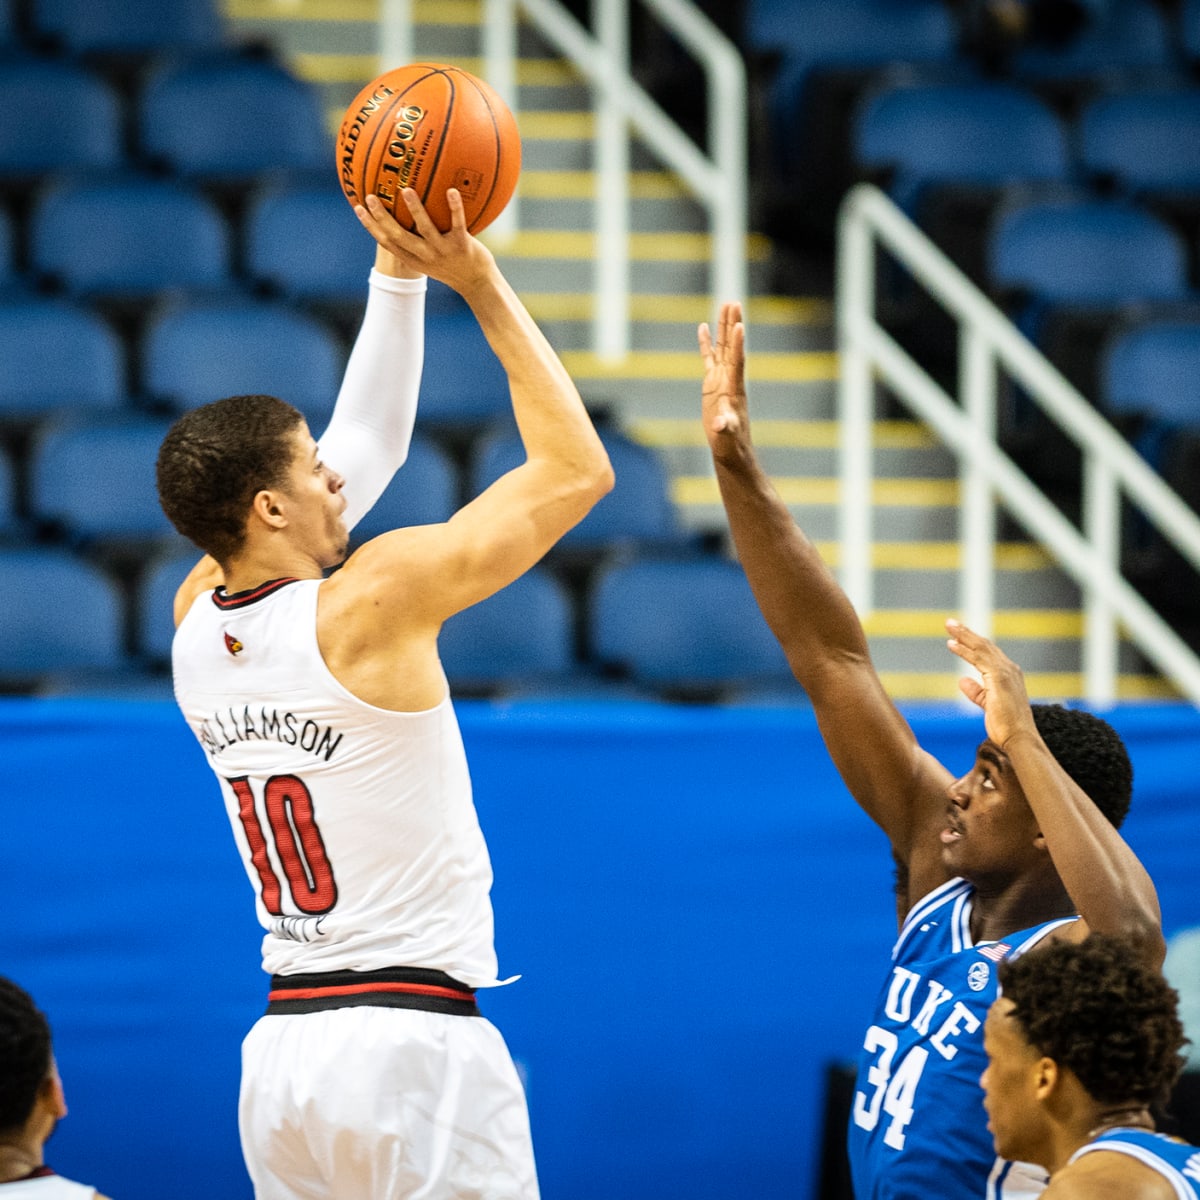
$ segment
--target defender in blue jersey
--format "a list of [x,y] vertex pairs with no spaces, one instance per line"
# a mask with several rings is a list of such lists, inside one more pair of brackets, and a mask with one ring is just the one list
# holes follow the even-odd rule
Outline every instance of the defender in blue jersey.
[[988,1065],[981,1081],[997,1152],[1039,1163],[1051,1177],[1043,1200],[1200,1200],[1200,1148],[1156,1132],[1152,1111],[1166,1102],[1185,1060],[1181,1052],[1185,1039],[1177,1011],[1178,995],[1124,940],[1093,935],[1080,944],[1060,943],[1022,961],[1006,963],[999,971],[1003,994],[993,1004],[984,1027]]
[[983,1067],[982,1026],[995,992],[998,964],[1058,940],[1081,940],[1091,930],[1129,935],[1148,964],[1159,966],[1165,953],[1156,894],[1146,871],[1116,830],[1130,803],[1133,772],[1121,740],[1107,723],[1086,712],[1029,703],[1021,671],[993,642],[950,620],[948,649],[980,674],[959,687],[983,711],[985,734],[970,770],[959,778],[923,748],[881,684],[854,608],[759,466],[751,440],[745,386],[745,332],[739,305],[726,304],[715,333],[701,325],[700,348],[704,363],[703,422],[736,549],[760,608],[814,707],[829,752],[851,794],[890,839],[897,875],[897,912],[901,933],[882,982],[874,1019],[864,1035],[850,1127],[851,1164],[857,1200],[988,1200],[1035,1194],[1045,1186],[1045,1171],[997,1160],[987,1130],[978,1080]]

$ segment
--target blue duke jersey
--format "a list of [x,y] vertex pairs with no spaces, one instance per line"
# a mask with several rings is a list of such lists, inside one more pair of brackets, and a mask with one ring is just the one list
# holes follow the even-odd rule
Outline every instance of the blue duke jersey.
[[1069,1161],[1074,1162],[1085,1154],[1098,1151],[1112,1151],[1130,1156],[1165,1178],[1173,1187],[1177,1200],[1200,1200],[1200,1148],[1145,1129],[1119,1128],[1108,1129],[1074,1153]]
[[856,1200],[1006,1200],[1037,1195],[1046,1186],[1047,1176],[1040,1168],[996,1159],[978,1080],[986,1065],[982,1025],[999,989],[995,970],[999,961],[1022,954],[1065,920],[1056,920],[1014,933],[997,942],[974,943],[969,932],[974,886],[957,877],[930,893],[910,909],[893,950],[892,967],[880,993],[874,1021],[864,1038],[849,1126],[849,1150]]

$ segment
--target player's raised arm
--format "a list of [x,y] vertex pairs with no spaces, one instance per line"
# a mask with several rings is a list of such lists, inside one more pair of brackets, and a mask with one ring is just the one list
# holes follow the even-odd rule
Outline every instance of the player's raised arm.
[[698,330],[703,366],[702,419],[736,550],[760,609],[787,656],[792,671],[812,701],[827,748],[854,797],[887,834],[902,865],[907,865],[915,844],[936,859],[932,822],[941,820],[950,773],[921,749],[911,730],[886,693],[870,658],[866,635],[852,605],[806,534],[799,528],[758,461],[751,439],[745,378],[745,329],[739,304],[725,304],[715,334],[704,324]]
[[1157,893],[1149,874],[1115,827],[1125,813],[1105,815],[1050,751],[1034,719],[1020,669],[996,645],[959,622],[947,621],[948,649],[980,673],[979,682],[967,676],[959,683],[964,695],[983,710],[988,740],[1007,758],[1020,783],[1058,875],[1082,920],[1059,935],[1079,941],[1090,931],[1119,936],[1129,940],[1153,967],[1160,966],[1166,954]]
[[[346,567],[354,573],[373,573],[381,582],[383,610],[396,601],[409,616],[438,623],[505,586],[539,560],[612,486],[612,468],[573,381],[482,243],[466,232],[461,199],[455,190],[449,193],[453,225],[445,234],[436,229],[413,191],[403,194],[416,223],[416,233],[402,229],[373,197],[358,215],[377,238],[459,292],[471,308],[508,377],[514,416],[525,448],[526,462],[501,478],[444,525],[383,536],[364,546]],[[402,562],[406,583],[403,596],[396,591],[392,571]]]

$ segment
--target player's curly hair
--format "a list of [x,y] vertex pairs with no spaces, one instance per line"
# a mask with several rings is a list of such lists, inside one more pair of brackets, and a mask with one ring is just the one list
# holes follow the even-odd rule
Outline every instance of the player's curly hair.
[[157,457],[157,490],[162,509],[177,530],[224,566],[240,549],[245,535],[245,523],[253,497],[260,490],[281,487],[291,465],[290,440],[304,416],[294,407],[271,395],[242,395],[219,400],[190,411],[178,419],[165,436]]
[[1132,794],[1133,768],[1124,743],[1113,727],[1101,718],[1091,713],[1054,704],[1032,704],[1032,711],[1036,727],[1055,759],[1115,827],[1119,828],[1129,810]]
[[50,1070],[52,1052],[50,1027],[45,1017],[36,1007],[30,995],[9,979],[0,976],[0,1133],[7,1133],[23,1126],[33,1110],[38,1091]]
[[1071,1070],[1092,1098],[1101,1104],[1139,1103],[1154,1106],[1165,1103],[1186,1060],[1180,1052],[1187,1041],[1177,1012],[1178,996],[1159,971],[1149,968],[1126,939],[1092,933],[1082,943],[1057,942],[1000,965],[998,972],[1002,996],[1015,1006],[1013,1015],[1036,1051]]

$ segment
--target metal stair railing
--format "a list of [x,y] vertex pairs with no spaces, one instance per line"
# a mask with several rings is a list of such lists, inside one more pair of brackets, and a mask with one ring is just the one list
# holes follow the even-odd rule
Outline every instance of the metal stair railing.
[[[1120,504],[1122,495],[1200,571],[1200,519],[978,288],[878,188],[862,183],[849,191],[839,214],[836,304],[840,360],[840,498],[841,579],[857,610],[866,616],[873,607],[871,480],[874,378],[880,379],[945,442],[958,458],[961,485],[959,601],[964,622],[990,634],[994,609],[996,500],[1050,551],[1082,591],[1085,622],[1083,653],[1084,694],[1089,704],[1111,704],[1116,698],[1118,622],[1141,652],[1194,704],[1200,704],[1200,659],[1120,574]],[[996,441],[997,370],[1004,369],[1081,448],[1084,466],[1082,534],[999,448]],[[890,337],[875,317],[876,246],[884,246],[958,322],[960,340],[959,404]]]
[[[707,79],[710,156],[699,149],[631,75],[628,39],[629,0],[592,0],[593,35],[556,0],[484,0],[483,52],[485,77],[515,111],[518,11],[563,55],[593,87],[596,117],[595,274],[592,344],[597,356],[619,362],[631,349],[629,177],[630,131],[634,129],[649,149],[676,173],[708,214],[712,243],[709,266],[715,316],[717,300],[746,299],[747,174],[745,66],[737,49],[691,0],[640,0],[702,64]],[[412,60],[412,0],[382,0],[380,23],[381,64],[385,66]],[[519,192],[491,228],[500,246],[518,230],[520,205]]]

